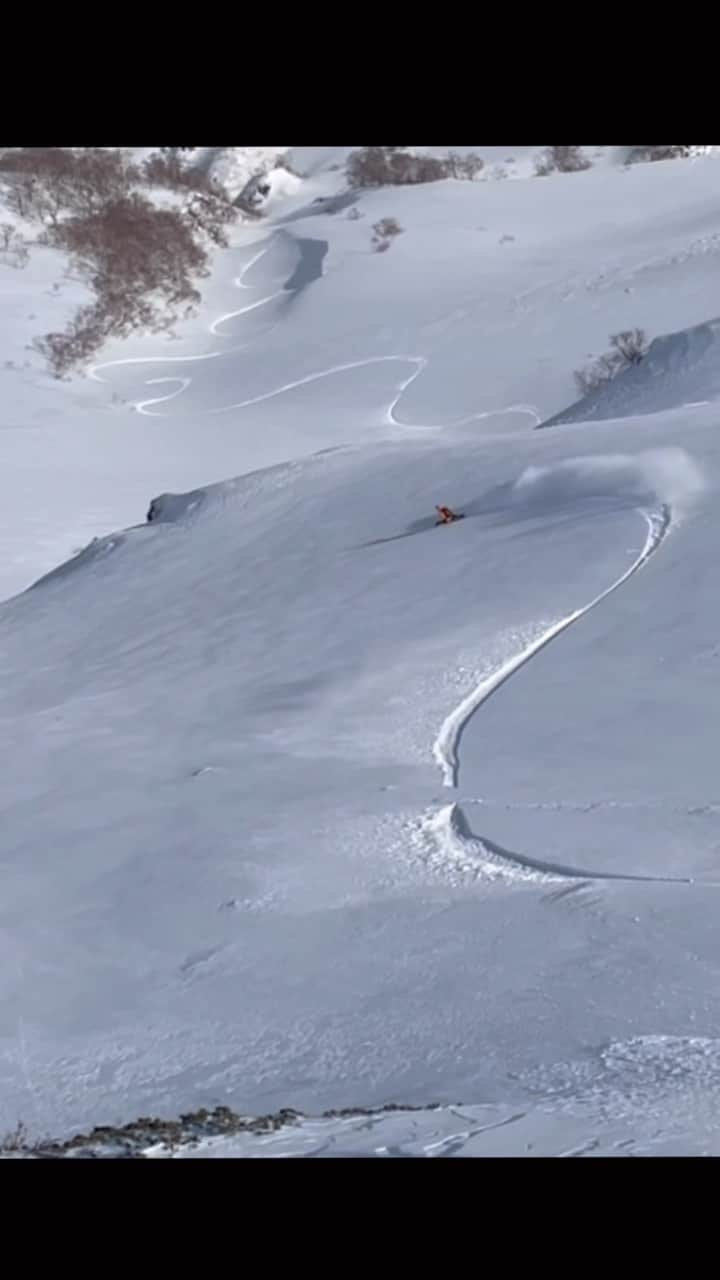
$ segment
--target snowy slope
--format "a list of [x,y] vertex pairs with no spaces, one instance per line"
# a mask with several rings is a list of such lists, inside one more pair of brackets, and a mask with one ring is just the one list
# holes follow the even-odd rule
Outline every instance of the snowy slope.
[[[715,691],[700,680],[714,624],[687,626],[687,600],[667,587],[668,571],[695,585],[713,508],[700,504],[635,578],[527,666],[472,721],[463,740],[459,795],[474,832],[507,848],[576,865],[575,880],[525,871],[476,844],[427,821],[448,803],[431,749],[446,715],[491,668],[600,592],[630,566],[645,535],[637,505],[654,509],[672,496],[646,459],[588,489],[563,467],[570,431],[577,452],[615,451],[625,423],[578,438],[572,427],[477,445],[466,438],[328,454],[222,486],[179,517],[108,540],[3,607],[2,798],[7,823],[4,1022],[8,1027],[1,1092],[9,1119],[33,1107],[75,1125],[232,1098],[243,1110],[502,1097],[511,1074],[577,1054],[580,1046],[642,1034],[710,1033],[720,1012],[713,963],[716,824],[708,742]],[[604,655],[615,671],[662,670],[618,691],[625,734],[653,738],[661,791],[641,756],[632,774],[597,669]],[[469,511],[462,525],[368,546],[409,527],[440,486]],[[632,876],[695,877],[699,885],[612,881],[583,890],[587,869]],[[511,487],[540,456],[565,477],[556,487]],[[710,470],[716,451],[714,423],[694,427],[692,455]],[[657,423],[652,445],[686,436],[686,420]],[[556,655],[563,668],[554,703],[542,670]],[[568,822],[591,846],[558,850]],[[679,675],[690,661],[698,673],[694,701]],[[659,644],[635,634],[650,613]],[[638,845],[617,837],[622,836],[647,828],[654,838]],[[663,740],[662,720],[683,730]]]
[[[23,442],[36,414],[36,446],[15,443],[8,476],[34,473],[48,539],[67,536],[67,494],[47,506],[67,475],[80,523],[123,509],[126,524],[0,607],[0,800],[4,813],[0,1002],[0,1130],[22,1120],[44,1135],[224,1103],[246,1112],[461,1102],[471,1109],[468,1132],[522,1112],[508,1151],[539,1141],[544,1149],[625,1142],[700,1150],[720,1026],[716,925],[720,804],[713,771],[718,621],[713,581],[719,439],[710,361],[649,362],[588,421],[532,429],[573,400],[572,371],[613,332],[639,323],[655,337],[712,321],[718,163],[713,158],[510,183],[460,183],[369,193],[333,216],[288,195],[283,211],[217,260],[204,314],[174,342],[175,365],[155,339],[122,344],[78,391],[18,373],[26,415],[9,438]],[[456,1142],[456,1116],[390,1124],[367,1148],[417,1146]],[[406,228],[385,255],[370,251],[368,226],[391,214]],[[436,501],[465,511],[462,524],[433,529]],[[40,543],[19,505],[14,517],[41,568]],[[43,395],[59,397],[56,436],[46,422]],[[141,523],[155,493],[159,519]]]
[[[294,193],[281,196],[263,221],[235,228],[232,249],[217,255],[198,318],[179,328],[177,338],[140,337],[112,345],[103,355],[95,378],[60,384],[49,378],[27,343],[71,314],[76,300],[55,255],[35,250],[24,271],[0,265],[0,344],[16,367],[0,369],[4,392],[0,406],[0,436],[9,465],[0,469],[0,597],[15,593],[90,539],[141,519],[153,494],[167,490],[180,491],[341,443],[386,436],[391,399],[398,422],[424,428],[471,417],[481,429],[520,428],[564,409],[574,398],[573,371],[607,347],[608,333],[640,324],[652,338],[706,322],[718,313],[712,265],[717,247],[716,211],[720,169],[717,158],[620,167],[596,157],[591,171],[524,181],[454,182],[366,193],[340,207],[312,202],[339,195],[345,184],[341,166],[350,147],[290,150],[290,163],[306,176]],[[391,215],[405,228],[387,254],[372,253],[371,224]],[[478,148],[492,169],[494,149],[522,158],[543,148]],[[287,289],[303,259],[310,263],[304,287]],[[510,420],[493,416],[510,404],[524,407]],[[244,177],[257,157],[236,160]]]
[[588,1061],[560,1068],[552,1079],[543,1080],[542,1102],[529,1097],[516,1104],[492,1104],[300,1120],[266,1134],[244,1133],[234,1137],[208,1139],[170,1149],[159,1144],[145,1148],[152,1158],[271,1158],[304,1157],[447,1158],[456,1156],[597,1157],[717,1155],[720,1150],[717,1113],[718,1042],[649,1037],[611,1046]]

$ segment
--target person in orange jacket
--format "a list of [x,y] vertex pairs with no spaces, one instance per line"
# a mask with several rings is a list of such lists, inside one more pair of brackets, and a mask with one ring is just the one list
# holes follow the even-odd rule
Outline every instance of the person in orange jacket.
[[441,505],[436,505],[436,510],[439,514],[439,518],[436,522],[436,526],[442,524],[450,523],[460,518],[459,514],[452,511],[449,507]]

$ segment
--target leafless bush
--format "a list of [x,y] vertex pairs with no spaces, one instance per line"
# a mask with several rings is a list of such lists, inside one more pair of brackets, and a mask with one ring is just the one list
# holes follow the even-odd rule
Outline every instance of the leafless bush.
[[149,186],[161,186],[175,191],[204,190],[210,185],[209,180],[205,174],[191,165],[184,164],[178,153],[178,149],[165,149],[146,158],[142,166],[142,177]]
[[18,216],[53,226],[63,214],[91,214],[108,201],[124,196],[141,175],[120,151],[95,148],[20,148],[0,153],[0,185],[5,203]]
[[29,1150],[29,1135],[26,1127],[22,1122],[18,1122],[15,1129],[0,1137],[0,1153],[5,1154],[9,1154],[23,1152]]
[[0,223],[0,264],[18,268],[23,267],[28,262],[29,252],[24,240],[15,227],[9,223]]
[[627,364],[639,364],[647,353],[648,343],[644,330],[637,328],[610,336],[611,347],[617,352],[619,357]]
[[69,252],[74,267],[93,288],[97,301],[82,307],[63,333],[51,333],[35,345],[47,356],[56,375],[61,377],[77,364],[86,361],[110,336],[123,337],[140,328],[158,331],[170,327],[183,306],[186,313],[200,297],[191,277],[207,275],[207,252],[198,241],[193,228],[181,211],[157,208],[142,195],[135,193],[110,203],[91,217],[69,219],[55,228],[50,235],[50,243]]
[[582,171],[591,167],[591,162],[584,154],[579,146],[550,146],[536,162],[535,169],[536,176],[547,176],[554,172],[568,173]]
[[179,210],[158,208],[141,194],[133,194],[110,202],[91,216],[68,219],[51,233],[51,243],[67,250],[95,288],[104,295],[111,295],[115,290],[162,294],[168,303],[184,300],[189,290],[188,272],[200,272],[206,266],[206,251],[193,238],[192,231]]
[[639,162],[652,162],[678,158],[687,157],[692,150],[692,146],[637,146],[630,148],[626,163],[631,164]]
[[192,165],[184,165],[177,153],[180,149],[163,149],[169,154],[156,154],[147,158],[142,167],[142,177],[149,187],[160,186],[188,196],[182,211],[195,231],[206,236],[215,244],[222,246],[227,244],[226,227],[237,217],[228,192],[220,183]]
[[99,302],[80,309],[62,332],[49,333],[32,344],[47,360],[57,378],[66,377],[72,369],[86,362],[113,332],[113,318],[111,313],[105,314]]
[[462,157],[451,150],[445,162],[447,172],[446,176],[457,179],[472,181],[484,167],[484,160],[476,153],[472,152]]
[[373,225],[373,233],[372,242],[376,252],[383,252],[389,249],[391,242],[395,237],[403,232],[403,229],[394,217],[387,217],[381,219]]
[[[238,215],[223,187],[197,170],[184,166],[177,153],[183,148],[167,149],[138,168],[121,151],[97,149],[23,148],[0,152],[0,193],[13,211],[42,225],[39,241],[68,252],[73,272],[92,287],[95,299],[80,309],[63,333],[50,333],[34,345],[46,355],[54,372],[59,378],[91,356],[109,336],[126,336],[138,327],[155,331],[168,328],[200,299],[193,279],[207,275],[207,242],[225,246],[227,225]],[[156,206],[145,192],[160,184],[182,194],[178,209]]]
[[647,353],[649,345],[645,332],[640,327],[610,336],[610,350],[581,370],[576,371],[574,376],[580,395],[586,395],[611,381],[626,368],[640,363]]
[[[274,169],[281,169],[298,178],[303,178],[305,175],[295,168],[290,161],[288,153],[284,153],[276,158],[274,164]],[[330,170],[342,168],[338,165],[330,166]]]
[[352,153],[348,158],[346,173],[350,186],[354,188],[379,187],[389,185],[413,185],[437,181],[452,177],[473,179],[482,167],[482,159],[474,153],[462,158],[453,152],[445,160],[427,156],[416,156],[396,147],[364,147]]
[[214,190],[210,190],[202,193],[196,193],[182,210],[182,214],[192,231],[198,236],[204,236],[218,246],[227,247],[227,227],[237,218],[237,210],[229,200]]

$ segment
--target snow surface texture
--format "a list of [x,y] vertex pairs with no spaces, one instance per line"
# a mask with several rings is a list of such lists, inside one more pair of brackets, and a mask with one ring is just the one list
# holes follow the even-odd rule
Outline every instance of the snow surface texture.
[[[141,336],[113,344],[98,361],[97,377],[57,384],[26,346],[38,334],[61,327],[86,294],[63,274],[63,259],[53,250],[34,248],[25,270],[0,265],[0,338],[4,392],[0,420],[3,466],[0,470],[0,598],[19,591],[94,537],[135,522],[156,493],[185,490],[327,447],[387,437],[390,424],[399,437],[466,419],[488,434],[522,431],[565,409],[574,398],[573,371],[607,348],[609,333],[641,325],[652,338],[708,323],[717,313],[712,263],[717,252],[717,158],[623,166],[624,149],[584,147],[594,166],[588,172],[531,179],[535,157],[543,148],[478,148],[487,163],[480,180],[345,195],[343,165],[351,148],[294,148],[288,152],[292,168],[305,176],[292,194],[277,197],[264,221],[236,227],[231,250],[217,254],[200,313],[171,339]],[[243,148],[197,157],[239,188],[285,148]],[[303,239],[328,244],[319,277],[299,291],[285,289],[303,256]],[[384,216],[396,217],[404,230],[385,255],[372,252],[372,225]],[[525,181],[488,180],[500,165]],[[656,376],[645,392],[654,396],[663,379]]]
[[[51,572],[0,610],[0,803],[3,809],[3,902],[0,918],[0,1130],[22,1120],[42,1136],[222,1103],[251,1114],[291,1106],[314,1115],[330,1107],[446,1104],[444,1111],[306,1123],[271,1136],[226,1140],[264,1154],[310,1153],[497,1153],[717,1149],[713,1114],[720,1019],[717,930],[720,830],[713,736],[720,706],[714,552],[717,539],[718,407],[708,376],[673,342],[607,389],[613,416],[533,430],[573,400],[572,371],[619,329],[641,324],[654,336],[703,327],[717,310],[711,271],[720,168],[714,157],[513,182],[452,183],[363,194],[336,213],[316,213],[311,200],[339,195],[337,160],[315,155],[300,189],[217,259],[205,310],[170,344],[142,338],[109,351],[87,382],[56,386],[37,372],[8,371],[4,582],[8,592]],[[372,253],[370,226],[390,214],[405,228],[386,255]],[[464,511],[462,523],[434,529],[436,501]],[[74,535],[89,545],[56,567]]]
[[521,1105],[501,1103],[302,1121],[266,1135],[243,1134],[236,1137],[211,1139],[169,1150],[160,1146],[147,1148],[146,1154],[155,1158],[260,1157],[447,1157],[457,1156],[602,1157],[718,1155],[720,1151],[719,1101],[720,1053],[719,1042],[700,1038],[638,1037],[609,1047],[585,1061],[556,1066],[524,1082],[529,1094]]

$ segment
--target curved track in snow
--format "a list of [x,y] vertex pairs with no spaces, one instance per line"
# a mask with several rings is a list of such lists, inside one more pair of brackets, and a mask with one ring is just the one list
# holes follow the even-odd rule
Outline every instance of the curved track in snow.
[[[433,841],[441,858],[465,871],[482,869],[490,878],[501,878],[510,874],[520,878],[569,879],[580,881],[607,880],[658,883],[694,884],[692,877],[646,875],[622,872],[596,871],[533,857],[508,850],[473,832],[459,803],[450,803],[420,824]],[[459,771],[459,747],[464,730],[474,714],[505,682],[559,635],[599,605],[643,567],[661,545],[671,526],[672,514],[669,504],[662,504],[656,512],[641,511],[648,527],[646,541],[640,553],[624,573],[588,603],[555,623],[530,644],[484,680],[447,716],[433,745],[433,754],[441,770],[444,786],[457,788]]]
[[[429,364],[428,357],[390,354],[346,362],[317,371],[241,401],[207,411],[212,416],[238,411],[270,400],[319,381],[361,368],[384,363],[403,363],[415,366],[409,377],[400,383],[395,396],[385,411],[385,420],[389,425],[408,430],[433,430],[456,427],[501,415],[515,413],[532,417],[538,426],[543,419],[536,406],[521,403],[484,410],[447,422],[429,423],[400,422],[395,412],[404,393]],[[216,351],[202,355],[143,357],[123,359],[93,366],[88,375],[97,381],[104,381],[98,371],[125,365],[209,360],[242,351],[245,347],[239,346],[225,352]],[[145,382],[148,386],[167,381],[182,381],[184,385],[169,396],[132,402],[132,407],[144,416],[165,417],[170,415],[150,411],[149,406],[174,399],[191,385],[192,377],[181,379],[153,379]],[[271,295],[241,310],[221,317],[216,324],[255,309],[278,295]]]
[[[101,371],[119,367],[149,364],[177,364],[201,362],[239,353],[247,349],[250,343],[243,342],[233,347],[196,354],[128,357],[91,365],[87,374],[93,381],[104,382]],[[162,377],[146,380],[145,385],[152,386],[170,382],[181,384],[176,390],[167,395],[132,402],[131,407],[144,416],[165,417],[169,415],[151,411],[150,406],[171,401],[184,393],[192,383],[192,376],[180,377]],[[225,313],[209,326],[209,332],[215,337],[223,338],[217,329],[227,321],[257,309],[280,295],[280,291],[264,297],[237,310]],[[267,245],[263,241],[263,247],[249,259],[233,282],[235,288],[249,290],[255,287],[244,283],[245,274],[267,253]]]
[[[435,423],[401,422],[395,413],[404,394],[429,365],[428,356],[395,353],[361,358],[320,369],[267,391],[243,400],[208,410],[211,416],[239,411],[286,394],[302,387],[361,368],[386,363],[398,363],[413,366],[409,376],[401,381],[394,397],[385,411],[385,423],[402,429],[415,430],[433,430],[464,425],[509,413],[523,414],[533,418],[537,426],[543,421],[537,406],[522,403],[479,411],[449,422]],[[148,364],[162,365],[167,364],[197,363],[243,352],[251,344],[250,340],[225,349],[195,354],[128,357],[91,365],[88,376],[95,381],[104,382],[103,372],[114,368]],[[192,384],[192,377],[189,373],[184,377],[160,377],[147,380],[144,385],[154,386],[164,383],[181,384],[167,395],[131,401],[132,409],[146,417],[171,417],[150,407],[178,399]],[[222,340],[221,327],[232,320],[257,310],[285,295],[284,289],[277,289],[238,309],[224,313],[210,323],[208,330],[211,335]],[[251,256],[232,283],[237,289],[251,291],[259,287],[245,283],[245,276],[269,251],[269,244],[265,239],[260,249]]]
[[385,411],[386,422],[396,427],[419,430],[432,430],[455,427],[502,414],[513,413],[524,414],[535,418],[537,425],[543,419],[535,406],[524,404],[515,404],[477,412],[449,422],[435,423],[418,423],[402,422],[397,419],[395,412],[404,393],[415,381],[429,364],[429,357],[398,354],[369,357],[339,364],[284,384],[273,390],[209,412],[216,414],[242,409],[273,398],[314,382],[360,368],[383,363],[406,363],[416,366],[410,376],[400,383],[395,396]]
[[625,572],[609,586],[588,603],[555,623],[527,646],[484,680],[451,711],[444,721],[433,746],[433,755],[441,771],[444,787],[457,787],[459,771],[458,751],[463,732],[474,714],[513,674],[524,666],[556,637],[592,610],[629,580],[651,557],[661,544],[671,525],[671,509],[664,503],[657,512],[640,512],[648,525],[647,538],[641,552]]
[[472,831],[462,807],[457,803],[451,803],[421,822],[421,828],[426,838],[432,839],[439,859],[446,865],[453,865],[463,872],[481,873],[488,879],[538,881],[572,880],[582,883],[600,880],[643,883],[692,885],[696,882],[690,877],[606,871],[579,868],[548,859],[543,859],[512,851]]
[[[209,326],[209,332],[215,336],[223,336],[218,334],[219,327],[230,320],[254,310],[266,304],[279,296],[281,291],[275,291],[271,294],[263,297],[237,310],[223,314]],[[240,290],[247,290],[254,289],[252,285],[245,284],[244,277],[251,268],[267,254],[269,248],[263,241],[263,247],[247,262],[233,282],[236,288]]]

